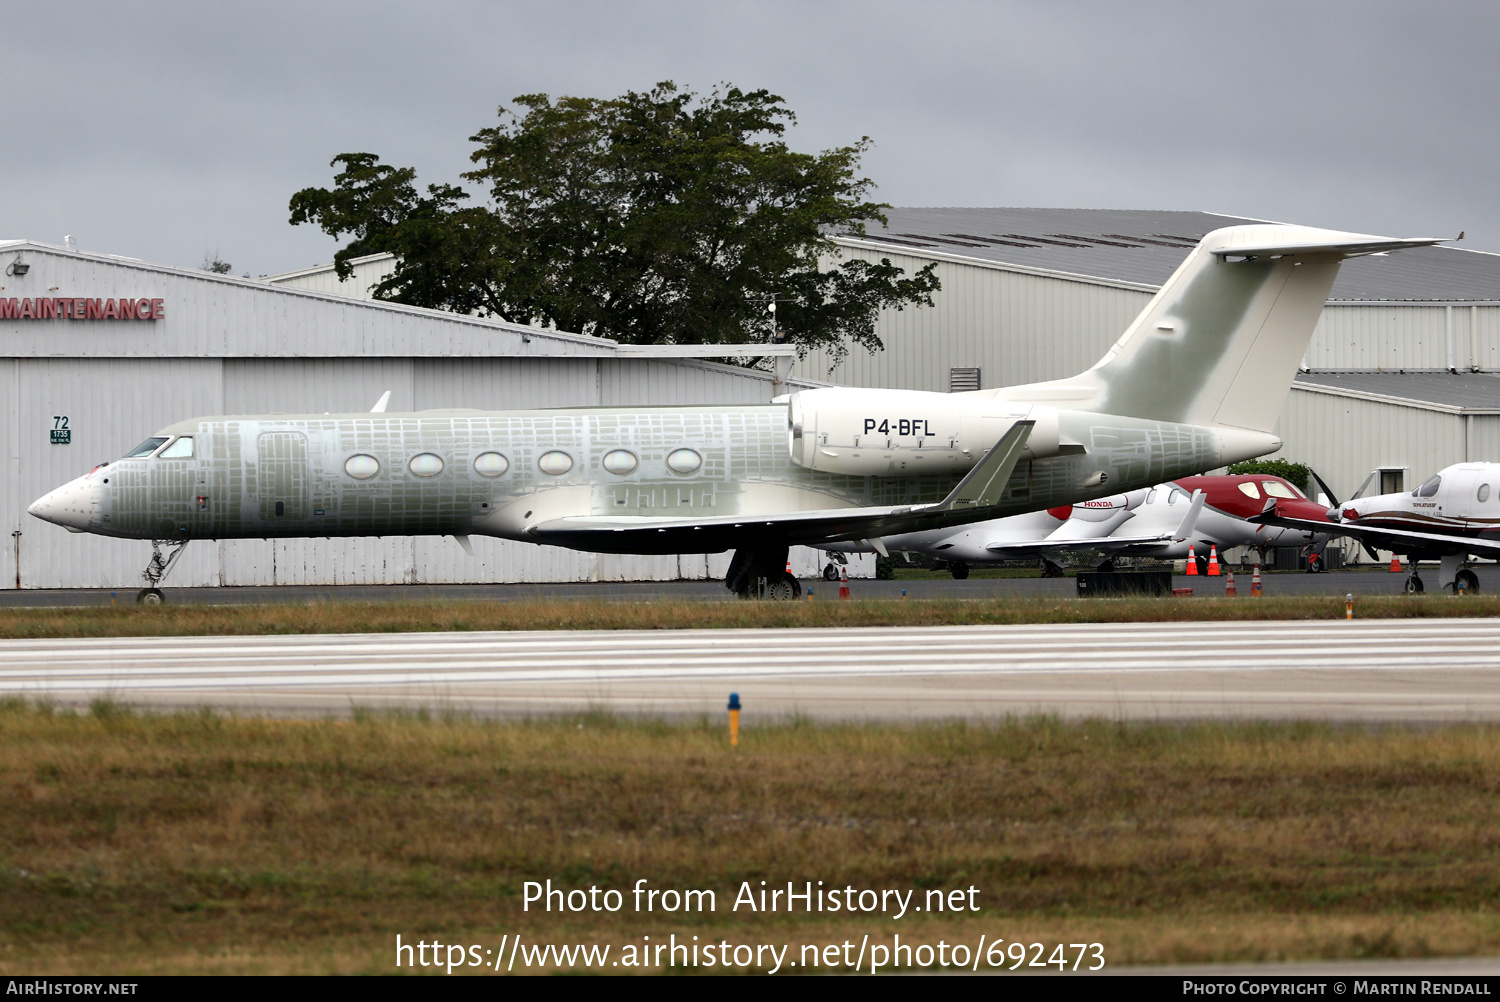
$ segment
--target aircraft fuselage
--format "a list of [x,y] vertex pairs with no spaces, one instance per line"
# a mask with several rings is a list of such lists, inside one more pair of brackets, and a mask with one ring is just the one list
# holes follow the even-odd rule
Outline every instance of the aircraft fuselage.
[[[147,455],[113,461],[39,499],[32,513],[75,530],[129,538],[166,539],[433,534],[482,535],[537,541],[533,526],[567,517],[709,518],[940,501],[992,442],[881,442],[891,457],[886,475],[845,475],[798,465],[790,452],[788,405],[343,414],[218,416],[177,422],[156,434],[164,441]],[[1012,514],[1143,487],[1234,460],[1214,429],[1094,413],[1059,411],[1060,438],[1081,445],[1019,463],[1006,486],[999,510]],[[714,552],[736,546],[745,532],[710,527],[689,552]],[[629,533],[618,552],[684,552],[680,536],[654,549],[650,541]]]

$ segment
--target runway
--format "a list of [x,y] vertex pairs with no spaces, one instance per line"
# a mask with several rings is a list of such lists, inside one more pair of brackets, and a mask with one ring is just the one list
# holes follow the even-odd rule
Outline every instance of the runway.
[[741,694],[746,724],[798,714],[828,719],[995,718],[1028,712],[1115,719],[1294,718],[1377,721],[1500,720],[1500,619],[1448,619],[823,629],[448,633],[0,641],[0,695],[78,704],[101,698],[162,707],[210,706],[241,712],[345,714],[358,707],[454,710],[490,715],[535,715],[590,709],[663,716],[721,714],[730,691]]

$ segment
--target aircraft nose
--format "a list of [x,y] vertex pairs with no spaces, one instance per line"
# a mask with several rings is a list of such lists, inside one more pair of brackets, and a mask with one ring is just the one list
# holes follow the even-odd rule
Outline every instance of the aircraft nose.
[[28,506],[28,512],[33,516],[76,532],[87,531],[93,510],[93,486],[85,482],[84,478],[80,478],[51,491]]

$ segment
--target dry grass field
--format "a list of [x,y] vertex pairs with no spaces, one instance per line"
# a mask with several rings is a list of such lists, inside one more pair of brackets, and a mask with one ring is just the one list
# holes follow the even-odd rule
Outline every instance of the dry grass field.
[[[1280,596],[1261,598],[1106,599],[878,600],[797,602],[544,600],[500,602],[474,601],[320,602],[274,605],[46,608],[0,609],[0,639],[119,636],[224,635],[438,631],[832,627],[1040,623],[1094,623],[1172,621],[1242,621],[1344,618],[1344,601],[1326,596]],[[1357,598],[1356,615],[1360,618],[1490,617],[1500,615],[1500,596],[1445,597],[1369,596]]]
[[[529,943],[626,945],[677,938],[734,944],[814,944],[978,942],[1100,943],[1109,965],[1228,960],[1500,954],[1500,728],[1365,729],[1298,724],[1127,725],[1014,719],[991,726],[828,726],[747,719],[740,748],[730,749],[721,719],[680,726],[595,715],[524,722],[360,714],[341,722],[236,719],[208,712],[144,716],[107,703],[77,714],[16,702],[0,703],[0,971],[7,973],[395,973],[395,939],[496,948],[518,933]],[[753,915],[728,909],[742,880],[917,891],[978,888],[979,913]],[[522,912],[523,882],[550,878],[560,887],[627,891],[620,913]],[[714,889],[718,910],[694,915],[632,912],[628,890],[641,877],[653,888]],[[490,628],[489,613],[475,610],[466,628]]]

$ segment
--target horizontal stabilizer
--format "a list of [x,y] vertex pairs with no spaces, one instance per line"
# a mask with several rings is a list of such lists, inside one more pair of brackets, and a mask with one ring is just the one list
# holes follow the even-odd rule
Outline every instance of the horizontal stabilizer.
[[1339,254],[1344,258],[1435,245],[1445,238],[1395,238],[1330,231],[1314,231],[1326,234],[1323,240],[1294,240],[1283,242],[1250,242],[1245,246],[1225,246],[1214,248],[1211,252],[1219,257],[1262,257],[1319,254]]

